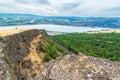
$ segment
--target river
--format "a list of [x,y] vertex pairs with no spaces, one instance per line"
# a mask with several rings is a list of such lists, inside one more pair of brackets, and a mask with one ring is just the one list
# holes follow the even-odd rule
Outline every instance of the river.
[[77,32],[81,32],[94,31],[107,30],[111,29],[110,28],[106,28],[94,27],[96,28],[88,27],[79,26],[79,27],[74,26],[70,26],[58,25],[52,25],[46,24],[44,25],[28,25],[14,26],[0,26],[0,30],[12,29],[17,28],[28,28],[41,29],[45,29],[49,31],[54,31],[58,32],[56,31],[61,32],[72,33]]

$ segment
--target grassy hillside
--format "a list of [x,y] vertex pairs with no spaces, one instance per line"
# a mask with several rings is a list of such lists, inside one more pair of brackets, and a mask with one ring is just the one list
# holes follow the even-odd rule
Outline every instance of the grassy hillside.
[[[44,52],[45,53],[44,60],[46,61],[50,61],[51,59],[55,59],[61,55],[66,55],[67,53],[61,48],[54,44],[54,42],[50,39],[46,33],[45,32],[44,41],[44,42],[41,49],[43,53]],[[60,54],[59,55],[59,53],[60,53]]]
[[57,35],[53,36],[55,41],[61,44],[67,48],[72,51],[76,54],[79,54],[77,53],[81,52],[87,55],[98,57],[107,59],[115,61],[120,61],[120,33],[100,33],[96,34],[80,33],[70,33],[72,34],[67,34]]

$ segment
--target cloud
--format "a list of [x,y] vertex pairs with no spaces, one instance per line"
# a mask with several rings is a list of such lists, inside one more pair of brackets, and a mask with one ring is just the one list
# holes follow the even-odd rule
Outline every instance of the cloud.
[[76,8],[81,4],[79,3],[65,3],[67,4],[63,4],[59,9],[59,10],[64,11],[70,11]]
[[107,15],[108,16],[113,16],[114,17],[119,16],[120,18],[120,7],[118,6],[119,7],[114,7],[103,9],[103,11],[101,11],[101,15],[103,16]]
[[27,3],[32,4],[36,3],[39,4],[43,4],[41,5],[45,4],[49,4],[48,0],[15,0],[13,1],[19,2],[25,4],[23,3],[27,4],[25,3],[29,4]]
[[55,16],[100,16],[109,17],[120,16],[120,1],[118,0],[58,0],[60,1],[56,0],[6,0],[8,1],[4,0],[0,0],[0,12],[17,13],[26,13],[42,15]]

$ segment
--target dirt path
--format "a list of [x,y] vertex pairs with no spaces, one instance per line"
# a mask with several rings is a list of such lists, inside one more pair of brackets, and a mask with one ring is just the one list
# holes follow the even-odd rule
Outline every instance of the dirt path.
[[38,44],[37,44],[40,40],[41,35],[38,36],[32,40],[31,45],[30,49],[29,47],[30,53],[26,58],[29,58],[32,62],[37,61],[37,62],[41,62],[41,60],[39,56],[38,57],[38,53],[36,49],[37,49]]
[[38,42],[40,41],[42,36],[40,35],[39,35],[33,39],[30,45],[31,45],[29,49],[30,51],[29,55],[23,59],[26,60],[30,60],[32,64],[32,66],[30,66],[32,70],[32,71],[31,73],[29,69],[24,71],[27,73],[29,77],[30,78],[35,72],[36,75],[39,74],[40,69],[44,67],[42,60],[42,57],[45,57],[40,55],[43,53],[39,52],[41,53],[38,53],[37,48],[39,46]]

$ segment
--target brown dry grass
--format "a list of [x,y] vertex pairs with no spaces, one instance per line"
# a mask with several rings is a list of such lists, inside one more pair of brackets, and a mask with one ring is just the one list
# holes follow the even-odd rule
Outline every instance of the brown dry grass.
[[16,34],[22,32],[29,30],[32,30],[29,28],[17,28],[15,29],[4,30],[0,30],[0,36],[4,37],[5,36]]
[[[44,57],[44,53],[40,52],[39,54],[36,49],[37,49],[38,43],[40,40],[42,36],[40,35],[39,35],[33,39],[31,43],[31,47],[29,48],[30,52],[29,55],[24,58],[26,60],[30,60],[31,61],[33,65],[32,68],[34,71],[32,72],[36,72],[34,73],[39,74],[40,69],[38,68],[43,68],[44,67],[43,60],[42,60]],[[25,70],[26,72],[29,76],[30,78],[32,74],[28,71],[30,70]]]

